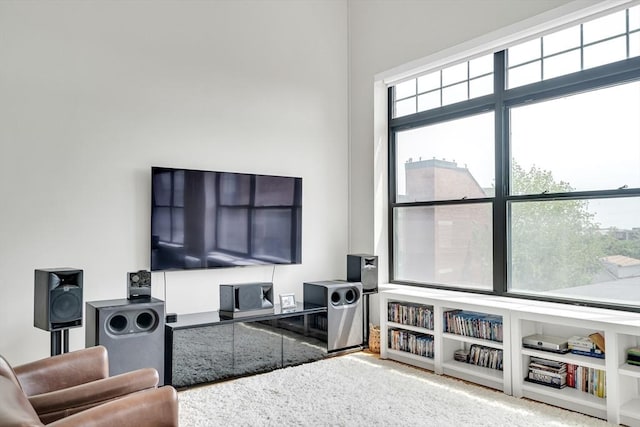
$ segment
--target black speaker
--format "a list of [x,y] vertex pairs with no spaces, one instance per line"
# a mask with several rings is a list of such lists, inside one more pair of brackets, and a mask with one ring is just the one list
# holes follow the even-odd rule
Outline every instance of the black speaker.
[[274,309],[273,298],[273,284],[268,282],[263,283],[227,284],[220,284],[220,316],[236,318],[262,314],[268,314],[273,313]]
[[126,299],[86,302],[86,328],[85,333],[86,347],[101,345],[107,347],[109,358],[109,374],[114,375],[148,367],[154,368],[159,372],[160,383],[164,382],[164,337],[165,305],[163,301],[152,298],[148,299]]
[[373,255],[361,254],[351,254],[347,256],[347,281],[352,282],[361,282],[363,286],[363,292],[368,293],[375,293],[378,289],[378,257]]
[[144,298],[149,299],[151,296],[151,274],[149,271],[141,270],[140,271],[127,273],[127,284],[128,290],[127,294],[129,299]]
[[34,326],[47,331],[55,331],[82,326],[82,307],[83,293],[82,289],[83,277],[83,270],[68,268],[58,268],[54,269],[35,269],[34,290]]

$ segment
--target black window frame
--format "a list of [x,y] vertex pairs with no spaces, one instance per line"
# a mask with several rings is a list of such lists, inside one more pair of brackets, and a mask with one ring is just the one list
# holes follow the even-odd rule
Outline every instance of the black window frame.
[[[401,117],[393,117],[394,107],[394,86],[388,87],[388,227],[389,279],[390,283],[511,297],[640,312],[640,306],[636,306],[584,300],[558,298],[545,295],[534,295],[508,291],[508,258],[507,254],[509,229],[507,207],[510,202],[525,201],[542,201],[609,198],[640,196],[640,188],[631,188],[528,195],[510,195],[508,186],[510,169],[509,109],[529,103],[545,101],[631,82],[640,82],[640,57],[631,58],[506,90],[507,68],[507,49],[494,53],[494,93],[489,95]],[[493,202],[493,287],[492,291],[447,286],[439,284],[408,282],[395,279],[394,270],[394,209],[408,207],[432,207],[453,204],[460,205]],[[396,172],[396,136],[398,132],[470,116],[491,110],[495,111],[495,195],[489,198],[416,202],[397,202]]]

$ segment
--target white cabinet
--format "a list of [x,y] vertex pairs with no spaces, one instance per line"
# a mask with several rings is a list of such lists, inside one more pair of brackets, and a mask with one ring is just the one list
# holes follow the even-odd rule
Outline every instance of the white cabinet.
[[[554,315],[552,311],[542,312],[533,307],[531,311],[513,310],[512,315],[512,327],[514,336],[512,352],[513,364],[513,396],[524,397],[583,413],[608,420],[608,410],[607,403],[611,379],[605,378],[606,366],[606,359],[602,359],[569,353],[564,354],[527,348],[522,346],[522,338],[534,334],[569,338],[573,336],[580,336],[584,337],[597,332],[605,336],[606,334],[602,324],[583,319]],[[574,381],[567,379],[567,386],[559,389],[526,381],[532,357],[561,362],[567,364],[568,377],[574,376]],[[594,391],[594,384],[600,387],[600,392]]]
[[622,330],[615,333],[617,340],[618,357],[615,361],[615,367],[618,373],[618,387],[616,391],[619,397],[619,402],[617,406],[619,413],[619,422],[626,425],[636,427],[640,426],[640,366],[638,366],[626,363],[627,352],[629,348],[640,348],[640,322],[636,325],[628,326]]
[[434,370],[434,355],[435,351],[434,332],[434,317],[433,306],[425,303],[399,299],[388,299],[385,305],[385,315],[380,317],[385,318],[385,331],[381,331],[381,354],[384,350],[384,356],[430,370]]
[[[404,287],[380,292],[381,357],[396,360],[500,390],[506,393],[547,403],[607,420],[611,423],[640,427],[640,367],[626,363],[628,348],[640,348],[640,313],[619,311],[441,290]],[[605,338],[605,358],[527,348],[522,345],[522,338],[535,334],[568,338],[574,336],[585,337],[597,332]],[[567,386],[557,388],[528,381],[531,359],[543,359],[567,367],[568,375],[573,375]],[[394,317],[388,308],[402,306],[427,307],[433,313],[433,323],[428,325],[409,324],[403,319]],[[417,340],[411,334],[431,337],[433,350],[428,356],[412,354],[396,344],[394,340]],[[481,348],[484,359],[479,363],[462,362],[456,359],[472,351],[476,354]],[[501,336],[486,332],[501,323]],[[455,319],[457,329],[450,326],[454,314],[461,314],[461,319]],[[501,354],[502,370],[494,359]]]
[[[431,370],[439,374],[445,374],[506,392],[511,394],[511,370],[509,358],[504,356],[505,349],[510,349],[510,323],[507,310],[503,309],[501,303],[486,305],[474,304],[474,294],[458,295],[455,302],[451,301],[452,293],[435,293],[426,297],[422,291],[405,291],[386,291],[380,293],[381,333],[381,357],[392,359]],[[414,355],[397,349],[394,340],[394,335],[399,331],[406,331],[430,335],[433,342],[433,352],[427,357]],[[428,307],[433,314],[432,328],[428,328],[405,325],[393,316],[393,307],[403,304],[412,307],[419,306]],[[456,352],[468,353],[472,363],[456,360]],[[461,326],[457,329],[445,327],[452,319]],[[499,335],[489,333],[491,325],[500,329]]]

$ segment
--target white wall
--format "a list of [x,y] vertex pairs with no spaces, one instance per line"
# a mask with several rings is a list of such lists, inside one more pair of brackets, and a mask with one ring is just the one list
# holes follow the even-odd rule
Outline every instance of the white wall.
[[[151,165],[299,176],[303,177],[303,264],[296,266],[278,266],[275,270],[275,293],[294,292],[301,298],[303,280],[344,278],[348,238],[347,1],[89,1],[0,1],[0,353],[16,364],[49,355],[49,333],[33,327],[33,269],[69,266],[84,269],[84,300],[89,301],[126,297],[126,272],[149,268],[150,169]],[[153,273],[153,296],[167,299],[167,310],[180,313],[218,309],[218,284],[271,280],[272,268],[248,267],[207,271]],[[71,330],[70,348],[84,347],[84,327]]]
[[[122,1],[0,0],[0,352],[15,364],[49,354],[49,333],[33,328],[33,269],[66,266],[81,268],[85,271],[85,301],[125,297],[125,272],[149,267],[149,168],[153,165],[303,176],[303,265],[275,268],[275,293],[295,291],[300,299],[302,281],[344,277],[345,253],[374,252],[381,246],[374,225],[374,193],[384,192],[385,179],[374,175],[374,154],[374,75],[565,4],[568,0],[315,0]],[[271,280],[272,268],[250,267],[209,271],[153,273],[153,295],[167,299],[167,310],[181,313],[218,308],[218,283]],[[71,330],[71,348],[84,345],[84,327]]]

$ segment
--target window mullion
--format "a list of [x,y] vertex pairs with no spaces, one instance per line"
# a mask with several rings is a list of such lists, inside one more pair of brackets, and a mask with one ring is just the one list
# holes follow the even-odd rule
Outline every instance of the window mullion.
[[506,55],[505,50],[494,54],[494,78],[495,118],[495,193],[493,205],[493,289],[496,294],[501,295],[507,292],[507,217],[505,196],[507,192],[508,184],[507,178],[508,174],[508,129],[507,110],[504,104],[504,96],[506,85]]
[[[389,251],[388,262],[389,281],[395,280],[394,258],[395,260],[394,249],[395,236],[394,206],[396,202],[396,187],[397,189],[396,176],[395,132],[389,125],[388,130],[388,144],[387,153],[388,163],[387,167],[388,175],[388,187],[387,191],[388,199],[388,214],[387,223],[388,235],[387,233]],[[388,92],[387,104],[388,118],[388,123],[391,123],[393,118],[393,109],[395,104],[394,99],[394,87],[389,87]]]

